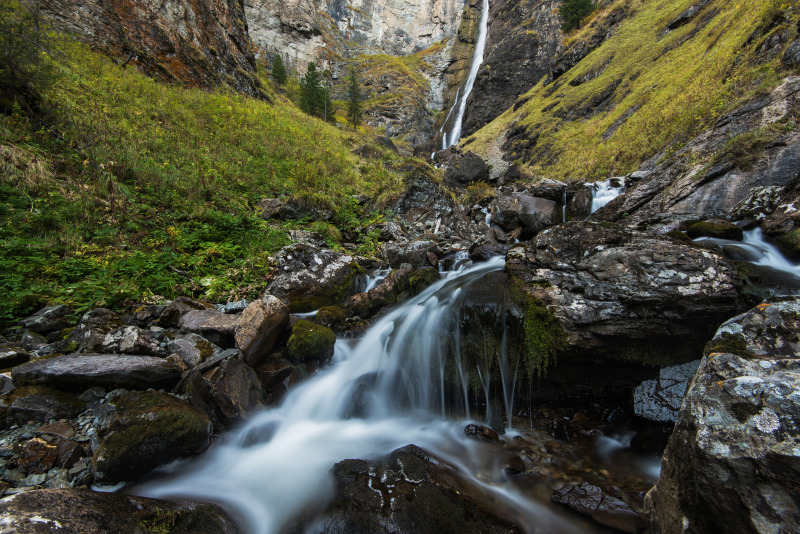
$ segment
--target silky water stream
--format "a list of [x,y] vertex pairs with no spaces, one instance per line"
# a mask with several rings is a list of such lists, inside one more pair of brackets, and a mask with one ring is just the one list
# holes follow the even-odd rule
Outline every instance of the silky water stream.
[[[576,482],[588,472],[604,481],[615,470],[617,479],[635,478],[640,498],[657,476],[658,458],[644,457],[634,461],[614,459],[616,451],[626,449],[626,443],[608,437],[599,442],[600,431],[586,432],[569,444],[532,429],[531,413],[510,420],[504,448],[465,437],[464,428],[476,414],[481,395],[469,394],[465,379],[459,388],[465,399],[455,403],[445,397],[443,330],[461,313],[466,287],[480,283],[485,275],[504,269],[504,257],[473,265],[457,260],[452,271],[443,273],[443,279],[378,320],[359,340],[338,339],[332,362],[289,391],[281,405],[266,411],[220,438],[204,455],[171,465],[151,479],[125,490],[140,495],[164,498],[184,498],[214,502],[228,509],[247,533],[268,534],[284,532],[298,519],[323,510],[335,493],[332,466],[343,459],[374,459],[412,443],[453,464],[464,478],[476,486],[499,516],[506,517],[528,533],[603,532],[594,523],[549,501],[554,482]],[[535,475],[512,477],[503,471],[502,456],[518,450],[529,464],[539,462]],[[506,413],[522,413],[513,406],[515,369],[503,360]],[[570,417],[548,410],[542,417],[558,426]],[[460,376],[467,373],[457,358]]]

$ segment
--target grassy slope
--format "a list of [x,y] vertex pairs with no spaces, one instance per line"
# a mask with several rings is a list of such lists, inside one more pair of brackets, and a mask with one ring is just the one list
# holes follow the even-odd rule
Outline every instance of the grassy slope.
[[[615,35],[558,80],[558,90],[540,83],[524,96],[531,100],[516,111],[512,109],[463,142],[478,152],[486,152],[488,143],[502,142],[507,130],[516,123],[526,126],[530,135],[541,134],[530,160],[518,162],[531,173],[561,179],[597,180],[635,170],[646,160],[665,151],[667,155],[713,124],[718,117],[755,95],[773,87],[787,74],[780,62],[780,56],[762,59],[757,52],[763,43],[777,33],[796,32],[792,25],[797,17],[796,2],[715,0],[706,5],[691,22],[659,38],[668,24],[697,1],[619,0],[591,17],[598,22],[614,9],[626,8],[629,14]],[[617,82],[621,82],[614,93],[612,107],[585,120],[564,121],[558,117]],[[641,106],[607,141],[602,140],[603,134],[629,110]],[[569,82],[604,65],[608,65],[599,77],[573,87]],[[566,45],[586,37],[591,30],[590,24],[567,38]],[[708,24],[693,36],[700,20],[714,9],[721,10]]]
[[[350,148],[366,140],[304,115],[285,99],[273,94],[273,105],[224,91],[214,93],[160,84],[74,43],[61,40],[60,80],[45,96],[50,115],[45,128],[19,114],[0,118],[0,323],[20,317],[46,303],[66,302],[81,310],[96,306],[122,306],[137,300],[188,294],[219,301],[257,294],[263,288],[269,269],[267,256],[288,242],[286,227],[311,227],[333,238],[342,230],[359,231],[365,222],[381,217],[358,209],[352,195],[366,195],[385,200],[402,191],[403,178],[391,169],[404,163],[390,156],[368,162],[353,155]],[[259,218],[258,200],[278,194],[295,194],[308,203],[330,206],[335,214],[332,224],[306,221],[271,225]],[[363,235],[363,253],[375,243]]]

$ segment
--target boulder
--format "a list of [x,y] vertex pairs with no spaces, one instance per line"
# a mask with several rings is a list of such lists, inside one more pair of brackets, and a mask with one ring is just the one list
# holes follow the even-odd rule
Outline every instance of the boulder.
[[762,228],[767,238],[775,244],[787,258],[795,262],[800,261],[800,175],[780,192],[779,200],[775,203],[777,207],[762,221]]
[[19,326],[26,330],[39,333],[44,333],[64,329],[75,323],[70,318],[74,312],[66,305],[58,305],[56,306],[49,306],[40,310],[33,315],[24,319],[19,322]]
[[470,259],[474,262],[478,262],[487,261],[493,257],[500,256],[505,256],[509,249],[509,245],[503,244],[487,242],[470,248]]
[[250,366],[257,366],[269,353],[278,337],[285,328],[289,318],[289,308],[275,296],[267,295],[261,300],[252,302],[242,314],[236,325],[234,333],[237,348],[242,351],[243,360]]
[[558,203],[562,203],[568,187],[566,183],[546,178],[543,178],[537,183],[529,187],[529,192],[532,196],[549,200],[554,201]]
[[469,184],[476,181],[488,182],[490,178],[489,167],[480,156],[471,152],[464,154],[453,154],[450,158],[447,164],[447,169],[445,173],[445,179],[454,181],[460,184]]
[[658,380],[645,381],[634,390],[634,408],[636,415],[652,421],[661,422],[675,422],[685,393],[689,382],[701,362],[698,360],[681,365],[661,368]]
[[418,294],[441,278],[438,271],[432,268],[426,268],[417,270],[401,269],[392,271],[382,283],[366,293],[360,293],[352,296],[348,302],[347,307],[354,314],[364,318],[370,317],[383,307],[400,303],[409,298]]
[[[337,491],[337,498],[329,507],[318,530],[327,532],[378,533],[405,533],[446,532],[495,534],[517,532],[518,528],[497,516],[492,509],[484,505],[484,501],[472,485],[461,478],[457,470],[446,462],[413,445],[409,445],[393,452],[385,458],[371,461],[359,460],[347,460],[337,463],[332,469]],[[384,498],[382,493],[372,488],[393,488],[390,498]]]
[[144,306],[136,310],[133,315],[138,325],[143,327],[149,325],[158,319],[166,307],[165,305],[147,305],[149,306]]
[[173,396],[156,391],[137,392],[133,391],[109,400],[108,405],[112,408],[98,418],[97,429],[99,443],[94,453],[92,462],[95,481],[102,484],[113,484],[137,479],[157,467],[182,457],[195,455],[208,448],[212,437],[212,423],[206,416],[183,401]]
[[33,387],[22,387],[14,391],[10,399],[11,403],[7,410],[6,425],[22,425],[32,421],[39,423],[49,423],[51,419],[69,419],[75,417],[85,409],[85,404],[72,395],[46,387],[37,386]]
[[795,68],[800,67],[800,39],[795,39],[786,49],[783,56],[782,60],[785,65],[790,68]]
[[568,203],[568,216],[573,220],[584,220],[591,214],[591,210],[593,199],[592,191],[587,187],[581,187]]
[[93,354],[73,354],[47,359],[43,359],[26,363],[15,368],[12,372],[13,381],[20,385],[50,385],[66,391],[82,391],[93,386],[105,387],[146,388],[158,389],[173,386],[180,377],[180,371],[173,365],[160,358],[145,356],[132,356]]
[[350,315],[349,310],[340,306],[328,306],[320,309],[315,315],[312,320],[316,323],[330,328],[336,332],[342,332],[346,326],[346,322]]
[[22,336],[20,340],[20,345],[24,350],[29,351],[35,351],[41,348],[49,343],[48,339],[41,335],[34,332],[25,332]]
[[0,369],[8,369],[29,361],[31,356],[24,350],[10,347],[0,347]]
[[224,348],[232,348],[234,345],[234,336],[239,316],[221,312],[214,309],[205,309],[203,310],[194,310],[187,313],[179,319],[179,327],[182,332],[198,334],[213,343]]
[[158,321],[160,325],[168,327],[178,327],[182,316],[192,311],[206,309],[206,306],[188,297],[180,296],[167,305],[160,315]]
[[519,216],[519,221],[524,230],[531,234],[537,233],[544,229],[557,223],[561,220],[561,211],[557,203],[554,201],[522,194],[518,196],[520,208]]
[[33,534],[70,532],[95,533],[169,532],[173,534],[190,534],[200,532],[207,534],[235,534],[239,532],[232,519],[218,505],[180,501],[165,501],[115,493],[100,493],[87,490],[63,489],[42,489],[15,494],[0,501],[0,514],[4,531],[20,534]]
[[110,310],[102,308],[98,308],[85,313],[67,338],[67,342],[75,345],[88,351],[95,351],[100,350],[105,340],[106,334],[115,329],[124,326],[124,322],[120,316]]
[[415,241],[410,243],[390,243],[384,244],[382,251],[383,257],[393,269],[400,268],[401,264],[407,263],[411,265],[414,270],[432,265],[428,256],[429,252],[438,258],[439,248],[435,242],[431,241]]
[[169,341],[167,345],[167,351],[171,355],[176,353],[188,368],[193,368],[205,362],[214,358],[223,352],[223,350],[206,339],[196,334],[187,334],[186,336]]
[[209,380],[212,392],[219,407],[229,424],[248,418],[266,407],[263,398],[262,388],[256,371],[237,358],[228,358],[222,362],[218,369]]
[[623,532],[635,534],[645,527],[645,523],[642,519],[630,506],[620,499],[610,496],[600,488],[587,483],[578,486],[570,485],[565,486],[551,496],[552,501],[566,505],[578,512],[590,516],[596,521],[601,524],[612,527]]
[[319,365],[323,365],[329,361],[333,354],[336,337],[335,333],[329,328],[304,320],[299,320],[294,325],[286,347],[289,360],[295,364],[313,363]]
[[115,329],[106,334],[102,346],[102,351],[106,353],[121,354],[130,354],[147,355],[163,357],[167,355],[166,350],[160,346],[160,343],[155,334],[148,330],[143,330],[136,326],[123,326]]
[[766,301],[755,308],[724,323],[706,347],[699,367],[689,385],[671,438],[664,454],[660,479],[644,500],[652,533],[657,534],[680,532],[723,532],[735,534],[785,531],[788,525],[797,525],[800,520],[800,507],[795,489],[800,473],[800,458],[797,447],[800,437],[797,422],[800,416],[800,299],[793,297]]
[[693,239],[701,237],[707,237],[732,240],[739,241],[743,241],[743,230],[739,227],[725,221],[715,220],[710,221],[688,222],[684,224],[687,236]]

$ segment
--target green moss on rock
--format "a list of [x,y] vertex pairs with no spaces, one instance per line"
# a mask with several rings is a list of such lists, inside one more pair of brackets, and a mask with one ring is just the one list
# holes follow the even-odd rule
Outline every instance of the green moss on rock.
[[732,240],[743,241],[743,230],[739,227],[733,224],[721,222],[712,222],[706,221],[702,222],[687,223],[686,228],[686,233],[688,237],[693,239],[701,237],[707,237]]
[[522,309],[524,330],[523,354],[526,371],[530,377],[536,376],[540,378],[545,375],[548,367],[556,362],[558,354],[567,347],[567,334],[554,315],[540,299],[526,291],[523,283],[519,280],[513,280],[510,287],[510,294],[516,305]]
[[795,229],[775,239],[776,244],[788,259],[795,261],[800,261],[800,229]]
[[350,314],[349,314],[348,310],[340,306],[327,306],[320,309],[314,317],[313,320],[315,323],[335,329],[340,329],[346,326],[346,321]]
[[683,232],[678,230],[674,230],[665,234],[667,236],[682,242],[691,242],[692,240],[687,234]]
[[295,364],[300,364],[315,361],[321,363],[327,362],[333,353],[336,337],[335,333],[328,327],[304,320],[299,320],[294,326],[287,345],[287,352],[290,361]]
[[747,342],[743,335],[739,334],[732,334],[724,331],[722,334],[706,344],[703,353],[706,357],[714,353],[725,353],[734,354],[742,357],[749,358],[747,351]]
[[404,277],[398,277],[396,287],[399,293],[406,292],[410,296],[418,295],[428,287],[441,279],[441,275],[436,269],[430,268],[421,268],[413,271]]

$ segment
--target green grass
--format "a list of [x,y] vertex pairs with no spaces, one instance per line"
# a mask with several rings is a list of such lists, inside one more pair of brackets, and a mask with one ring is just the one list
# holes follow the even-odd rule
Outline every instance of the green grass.
[[[781,65],[780,57],[762,58],[757,52],[763,43],[773,35],[788,30],[793,33],[797,8],[792,1],[776,8],[776,0],[756,0],[746,3],[732,0],[709,3],[687,24],[660,37],[669,23],[696,1],[619,0],[593,14],[589,22],[599,22],[614,9],[625,9],[628,15],[611,38],[549,87],[540,82],[524,96],[530,100],[516,111],[510,110],[474,135],[470,149],[485,152],[490,143],[502,142],[507,130],[515,123],[525,126],[530,134],[539,133],[539,138],[529,160],[519,162],[529,173],[560,179],[599,180],[611,175],[622,175],[639,167],[644,161],[666,150],[666,155],[674,153],[689,140],[711,126],[724,113],[736,108],[745,101],[774,87],[788,74]],[[610,107],[586,119],[566,120],[562,118],[569,110],[578,108],[590,98],[618,82]],[[606,141],[602,135],[628,111],[637,106],[641,107]],[[591,23],[568,37],[565,44],[570,45],[587,38],[593,30]],[[606,65],[601,75],[590,81],[573,87],[569,82]],[[704,28],[698,29],[698,24],[714,9],[721,9]]]
[[[60,68],[59,82],[43,96],[46,113],[33,120],[19,113],[0,117],[0,321],[11,322],[47,303],[68,303],[80,311],[97,306],[122,308],[139,300],[157,300],[183,294],[218,302],[258,294],[269,280],[268,255],[288,243],[287,228],[311,227],[311,220],[282,223],[262,221],[257,204],[261,198],[279,195],[298,195],[307,203],[323,203],[333,208],[333,220],[312,226],[335,246],[344,230],[358,233],[365,223],[381,219],[379,213],[360,209],[351,195],[369,195],[381,206],[399,194],[404,186],[403,174],[394,170],[407,162],[389,154],[380,161],[366,161],[352,154],[351,149],[370,140],[306,116],[286,99],[270,91],[271,103],[244,97],[224,89],[214,92],[161,84],[71,41],[61,40],[61,51],[53,60]],[[370,253],[377,245],[373,236],[362,236],[361,253]]]

